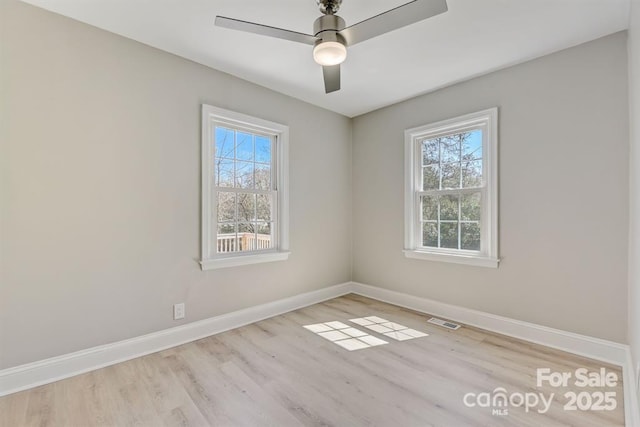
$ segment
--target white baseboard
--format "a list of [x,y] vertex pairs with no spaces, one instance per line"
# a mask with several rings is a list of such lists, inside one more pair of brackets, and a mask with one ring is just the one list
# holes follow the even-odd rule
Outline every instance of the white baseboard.
[[458,322],[490,331],[517,338],[609,363],[621,366],[626,364],[628,346],[614,342],[586,336],[483,312],[385,289],[354,282],[352,288],[352,292],[378,300]]
[[80,374],[169,348],[229,330],[346,294],[351,293],[351,283],[345,283],[264,304],[157,332],[129,339],[6,369],[0,371],[0,396],[6,395]]
[[553,348],[620,366],[623,370],[624,403],[625,409],[625,425],[632,427],[640,427],[640,412],[638,406],[638,398],[635,369],[634,369],[629,346],[622,344],[521,321],[466,308],[359,283],[353,282],[351,288],[352,292],[363,296],[468,325]]
[[494,332],[591,358],[623,367],[624,401],[627,426],[640,426],[635,378],[636,374],[631,359],[629,346],[613,342],[551,328],[385,289],[354,282],[348,282],[276,301],[134,338],[6,369],[0,371],[0,396],[6,395],[80,374],[169,348],[229,330],[343,295],[353,293]]

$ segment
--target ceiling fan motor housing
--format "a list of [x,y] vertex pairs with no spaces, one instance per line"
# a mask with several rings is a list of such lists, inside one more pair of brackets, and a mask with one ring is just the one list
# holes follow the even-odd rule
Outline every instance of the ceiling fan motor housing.
[[338,32],[345,28],[345,21],[340,17],[336,15],[323,15],[314,22],[314,34],[317,39],[314,45],[313,54],[314,60],[319,64],[325,66],[337,66],[345,60],[347,55],[345,38]]
[[325,15],[318,18],[314,23],[314,35],[318,38],[318,42],[335,41],[342,44],[346,44],[344,39],[338,32],[345,28],[346,26],[344,19],[336,15]]
[[314,22],[314,32],[317,39],[314,45],[313,54],[314,60],[319,64],[324,66],[337,66],[345,60],[347,55],[345,38],[338,32],[345,28],[345,21],[340,17],[336,15],[323,15]]

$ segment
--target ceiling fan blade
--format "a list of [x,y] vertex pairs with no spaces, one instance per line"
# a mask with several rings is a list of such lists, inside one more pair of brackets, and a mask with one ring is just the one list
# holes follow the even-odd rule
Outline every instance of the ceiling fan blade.
[[215,25],[226,28],[248,32],[268,36],[287,40],[307,44],[312,45],[316,42],[317,38],[311,35],[259,24],[227,17],[217,16],[215,20]]
[[446,0],[415,0],[411,2],[395,8],[341,30],[339,34],[343,36],[348,46],[376,37],[383,34],[412,24],[439,14],[446,12],[448,9]]
[[325,87],[325,91],[327,94],[336,91],[340,90],[340,65],[334,65],[332,66],[323,66],[323,72]]

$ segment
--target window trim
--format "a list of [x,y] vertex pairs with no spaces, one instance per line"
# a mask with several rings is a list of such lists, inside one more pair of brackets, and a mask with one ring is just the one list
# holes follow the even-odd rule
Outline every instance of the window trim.
[[[289,127],[284,125],[206,104],[202,104],[202,119],[201,148],[202,152],[201,179],[202,192],[201,197],[201,258],[200,263],[202,270],[207,270],[276,261],[287,260],[290,254],[289,243]],[[213,229],[216,223],[213,218],[213,179],[214,169],[212,160],[214,152],[213,123],[222,123],[235,127],[249,129],[267,134],[275,137],[275,171],[274,175],[277,193],[277,201],[276,218],[274,222],[276,247],[270,250],[218,255],[211,253]]]
[[[499,263],[498,252],[498,107],[489,109],[405,130],[405,183],[404,254],[408,258],[464,264],[478,266],[497,268]],[[481,251],[476,251],[436,248],[426,248],[418,246],[420,230],[419,223],[418,170],[417,160],[421,158],[416,140],[463,131],[469,129],[483,128],[483,177],[485,181],[483,197],[481,223],[482,230],[489,230],[481,242]]]

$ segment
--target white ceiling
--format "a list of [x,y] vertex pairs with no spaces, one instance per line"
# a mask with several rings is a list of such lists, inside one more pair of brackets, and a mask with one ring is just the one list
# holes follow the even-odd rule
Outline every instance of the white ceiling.
[[[314,20],[321,15],[314,0],[23,0],[32,4],[121,35],[351,117],[463,80],[604,36],[628,28],[629,0],[448,0],[449,12],[353,46],[342,68],[342,90],[325,95],[321,69],[313,60],[310,46],[216,27],[212,24],[216,14],[311,34]],[[407,2],[409,0],[344,0],[339,14],[350,25]]]

